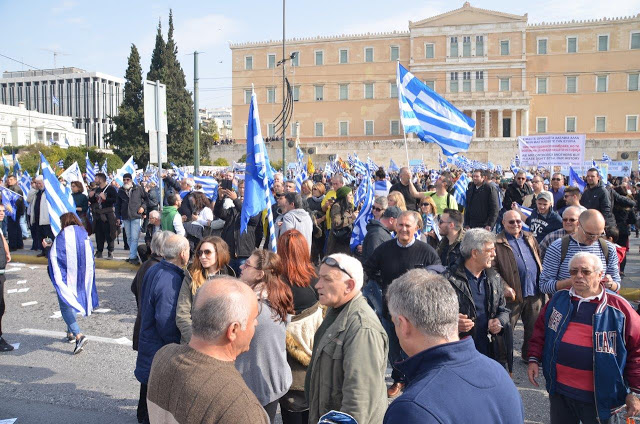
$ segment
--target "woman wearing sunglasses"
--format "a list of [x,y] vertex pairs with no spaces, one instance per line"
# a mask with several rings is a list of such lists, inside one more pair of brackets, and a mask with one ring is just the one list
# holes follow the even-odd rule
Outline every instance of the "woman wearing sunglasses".
[[287,362],[286,349],[286,329],[290,316],[294,311],[294,306],[291,288],[282,281],[283,263],[279,255],[267,250],[255,250],[241,267],[240,279],[254,290],[258,299],[259,307],[258,323],[248,351],[238,356],[235,362],[236,367],[269,416],[270,420],[274,423],[279,399],[286,394],[292,384],[292,372]]
[[192,322],[191,315],[194,296],[199,288],[207,281],[221,275],[228,275],[235,276],[233,269],[228,265],[230,261],[230,254],[226,242],[218,236],[209,236],[201,240],[196,249],[193,261],[186,273],[180,291],[176,308],[176,324],[181,333],[181,343],[189,343],[192,333],[191,326]]

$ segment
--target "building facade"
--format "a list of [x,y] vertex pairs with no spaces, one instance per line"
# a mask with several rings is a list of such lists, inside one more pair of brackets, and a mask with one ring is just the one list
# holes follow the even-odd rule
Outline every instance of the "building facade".
[[86,134],[84,130],[75,127],[73,118],[69,117],[42,113],[26,109],[25,102],[20,102],[18,106],[0,105],[0,147],[23,146],[37,143],[50,144],[56,144],[64,148],[71,146],[85,146]]
[[19,102],[24,102],[26,109],[44,114],[71,117],[75,128],[84,130],[86,134],[85,141],[86,146],[95,146],[99,148],[107,148],[104,141],[104,135],[115,127],[112,118],[116,116],[123,97],[124,79],[97,72],[88,72],[81,69],[71,67],[53,69],[10,72],[4,72],[0,84],[0,105],[18,106]]
[[[588,139],[639,139],[640,94],[638,90],[640,69],[640,16],[544,24],[528,24],[528,15],[517,15],[475,8],[466,2],[461,8],[416,22],[409,22],[408,30],[381,34],[349,35],[287,40],[287,57],[293,55],[286,69],[287,78],[293,87],[294,113],[287,137],[299,137],[302,142],[389,140],[403,138],[399,119],[396,78],[397,61],[476,121],[474,140],[479,141],[512,140],[521,135],[574,132],[586,134]],[[247,117],[253,83],[258,98],[263,136],[277,136],[274,120],[282,108],[282,70],[277,64],[282,54],[282,41],[232,43],[232,107],[234,116]],[[236,119],[233,124],[235,139],[246,139],[246,120]]]

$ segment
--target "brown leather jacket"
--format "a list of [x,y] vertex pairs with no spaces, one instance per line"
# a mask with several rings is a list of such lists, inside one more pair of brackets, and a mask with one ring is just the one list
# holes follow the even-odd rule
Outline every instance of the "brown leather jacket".
[[[496,256],[492,268],[498,272],[502,279],[503,285],[507,285],[516,291],[516,299],[511,299],[507,298],[507,302],[523,302],[522,291],[519,273],[514,253],[507,239],[504,230],[497,235],[495,244],[496,250]],[[525,241],[531,249],[534,258],[538,266],[538,272],[540,273],[542,269],[542,265],[540,257],[538,244],[534,236],[530,232],[523,231],[522,233]]]

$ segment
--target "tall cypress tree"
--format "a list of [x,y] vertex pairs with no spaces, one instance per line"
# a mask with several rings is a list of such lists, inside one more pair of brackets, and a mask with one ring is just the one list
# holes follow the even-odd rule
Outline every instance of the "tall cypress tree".
[[142,71],[139,52],[134,44],[132,44],[128,62],[128,66],[125,74],[124,97],[117,116],[113,117],[116,128],[105,136],[106,140],[110,143],[121,158],[127,158],[132,155],[138,164],[143,166],[149,161],[148,140],[144,128],[143,91]]
[[193,105],[191,94],[186,88],[186,78],[177,56],[178,48],[173,37],[174,31],[172,10],[170,9],[167,42],[164,48],[164,68],[166,73],[161,81],[167,85],[167,120],[168,126],[167,149],[170,160],[183,164],[191,163],[193,159],[193,128],[192,124],[193,114]]

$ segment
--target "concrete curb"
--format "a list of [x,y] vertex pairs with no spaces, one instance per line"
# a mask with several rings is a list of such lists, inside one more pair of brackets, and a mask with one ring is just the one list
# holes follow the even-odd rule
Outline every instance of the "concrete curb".
[[[95,259],[95,265],[97,269],[102,269],[124,271],[137,271],[140,267],[128,263],[122,260],[112,259]],[[47,265],[48,261],[46,257],[38,257],[34,255],[14,253],[11,254],[12,262],[18,262],[28,264]]]

